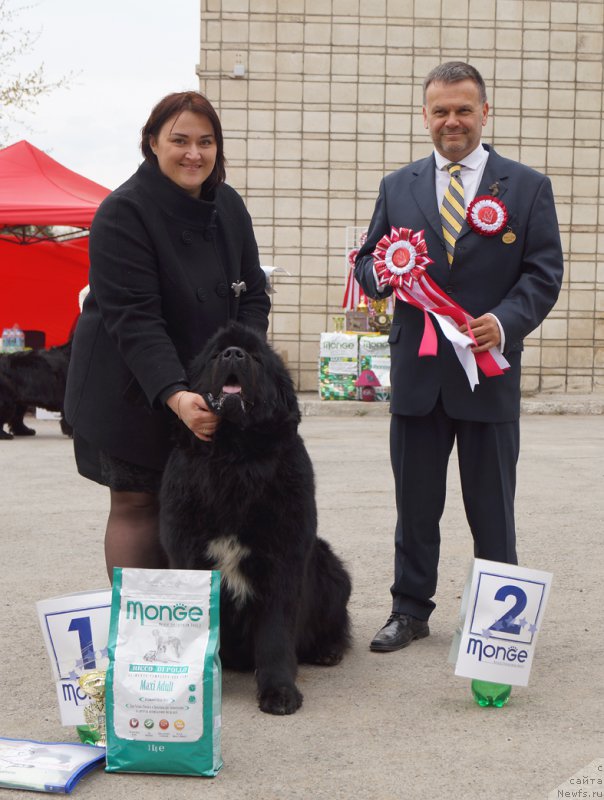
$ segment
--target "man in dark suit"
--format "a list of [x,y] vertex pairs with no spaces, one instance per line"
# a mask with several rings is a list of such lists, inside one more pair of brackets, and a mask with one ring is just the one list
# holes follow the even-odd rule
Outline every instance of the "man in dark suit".
[[[557,299],[564,271],[558,225],[550,180],[532,169],[498,155],[491,147],[481,144],[481,130],[486,124],[489,110],[484,82],[477,70],[462,62],[449,62],[433,69],[424,82],[423,121],[434,143],[434,153],[383,178],[366,241],[356,259],[355,276],[369,297],[388,296],[399,275],[404,273],[410,254],[390,250],[390,267],[377,267],[373,254],[382,237],[391,235],[392,228],[423,232],[429,260],[425,276],[442,291],[441,297],[454,302],[469,315],[455,327],[439,314],[426,315],[420,306],[411,305],[398,290],[390,336],[392,397],[390,445],[398,516],[395,534],[395,560],[392,614],[370,644],[373,651],[395,651],[429,634],[428,619],[434,607],[440,540],[439,522],[444,508],[448,459],[456,439],[465,512],[473,536],[475,557],[516,564],[514,500],[519,443],[520,361],[524,337],[542,322]],[[474,358],[494,358],[496,375],[479,374],[479,383],[473,387]],[[436,331],[436,347],[426,348],[425,332]],[[460,333],[466,333],[466,347],[451,344]]]

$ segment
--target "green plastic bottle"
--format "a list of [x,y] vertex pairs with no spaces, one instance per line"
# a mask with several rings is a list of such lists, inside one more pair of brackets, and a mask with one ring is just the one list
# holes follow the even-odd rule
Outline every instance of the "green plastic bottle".
[[83,724],[76,726],[76,728],[79,738],[82,743],[98,746],[104,746],[103,734],[99,729],[89,725]]
[[474,699],[477,704],[482,707],[492,706],[499,708],[507,704],[510,697],[512,688],[511,685],[495,683],[481,680],[473,679],[471,684],[471,688]]

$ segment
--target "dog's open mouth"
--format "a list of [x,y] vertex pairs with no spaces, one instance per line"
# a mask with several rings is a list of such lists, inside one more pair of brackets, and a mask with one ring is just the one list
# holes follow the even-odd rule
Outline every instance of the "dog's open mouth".
[[241,394],[242,390],[241,391],[241,387],[238,383],[232,382],[228,382],[223,386],[220,395],[231,394]]
[[230,410],[236,408],[242,413],[246,413],[247,407],[253,405],[250,401],[246,399],[241,386],[234,376],[229,376],[222,387],[219,392],[215,394],[210,392],[203,394],[204,398],[212,411],[220,416],[225,410],[225,406],[229,406]]

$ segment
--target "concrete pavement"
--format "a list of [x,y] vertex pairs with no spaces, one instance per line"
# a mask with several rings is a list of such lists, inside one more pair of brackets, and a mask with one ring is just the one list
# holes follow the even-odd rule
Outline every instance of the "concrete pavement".
[[[566,414],[583,415],[604,414],[604,394],[535,394],[521,397],[521,413],[525,415],[536,415]],[[334,401],[321,401],[316,393],[307,392],[299,394],[299,401],[303,415],[340,416],[344,415],[359,416],[376,415],[386,417],[389,413],[388,403],[380,402]]]
[[[98,769],[75,787],[74,794],[83,800],[108,796],[118,800],[200,797],[259,800],[410,800],[462,798],[469,800],[538,800],[604,753],[604,695],[601,690],[602,638],[602,521],[604,517],[604,415],[583,408],[582,413],[523,413],[517,512],[520,563],[554,572],[554,582],[528,688],[514,688],[509,705],[502,710],[478,708],[471,700],[468,679],[456,678],[446,660],[472,552],[454,459],[451,463],[449,494],[442,526],[442,550],[436,610],[431,620],[432,636],[394,654],[370,654],[367,643],[389,614],[394,508],[387,440],[388,410],[375,404],[322,403],[301,395],[305,415],[300,429],[315,465],[320,531],[347,563],[353,578],[351,605],[355,646],[337,668],[300,667],[299,685],[305,696],[303,708],[293,716],[278,719],[261,713],[255,704],[253,676],[225,672],[223,683],[223,772],[215,779],[106,774]],[[4,590],[1,598],[0,736],[75,742],[75,729],[60,727],[50,668],[34,610],[38,599],[106,586],[102,542],[108,502],[105,490],[76,475],[70,441],[61,435],[57,422],[31,420],[38,436],[0,443],[1,557]],[[27,792],[0,790],[0,798],[32,797]]]

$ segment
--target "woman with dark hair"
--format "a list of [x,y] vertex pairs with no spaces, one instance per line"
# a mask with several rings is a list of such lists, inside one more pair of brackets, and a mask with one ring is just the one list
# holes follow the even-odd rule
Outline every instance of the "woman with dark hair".
[[132,177],[105,199],[96,213],[90,232],[90,287],[75,332],[65,400],[65,415],[73,427],[76,462],[80,474],[110,488],[110,509],[105,540],[106,564],[111,579],[114,566],[156,568],[167,565],[158,532],[158,491],[163,467],[171,446],[171,427],[177,418],[204,441],[210,441],[219,422],[201,396],[188,390],[186,366],[216,330],[233,318],[266,333],[270,306],[250,217],[240,196],[226,184],[222,131],[219,118],[207,98],[195,91],[168,95],[156,105],[142,131],[143,163]]

